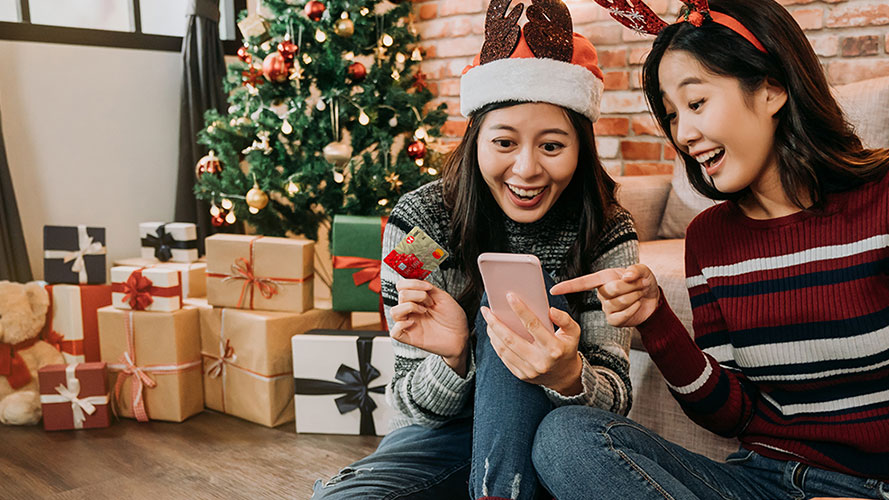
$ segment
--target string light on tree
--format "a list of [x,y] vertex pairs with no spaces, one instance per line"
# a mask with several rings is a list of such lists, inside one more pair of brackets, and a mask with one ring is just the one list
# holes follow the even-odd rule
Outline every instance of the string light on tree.
[[251,61],[251,56],[247,46],[241,46],[237,51],[237,56],[239,60],[245,63],[249,64]]
[[291,179],[288,183],[286,188],[288,193],[292,196],[300,192],[300,189],[298,185],[292,180]]
[[415,131],[414,137],[418,140],[424,140],[428,137],[428,133],[424,127],[420,127]]
[[383,35],[382,40],[382,44],[386,47],[390,47],[393,45],[394,41],[393,37],[387,33]]
[[290,40],[288,35],[285,35],[285,39],[277,45],[277,49],[279,54],[283,57],[286,62],[291,63],[294,57],[298,52],[298,46]]
[[224,197],[221,201],[221,208],[225,210],[231,210],[233,207],[233,202],[229,199]]
[[315,34],[315,38],[317,42],[322,43],[326,41],[327,40],[327,36],[321,29],[317,29]]
[[421,52],[419,48],[417,47],[418,48],[414,48],[414,49],[411,56],[411,60],[414,61],[421,61],[423,60]]
[[370,118],[362,109],[361,111],[358,118],[358,122],[362,125],[367,126],[370,122]]

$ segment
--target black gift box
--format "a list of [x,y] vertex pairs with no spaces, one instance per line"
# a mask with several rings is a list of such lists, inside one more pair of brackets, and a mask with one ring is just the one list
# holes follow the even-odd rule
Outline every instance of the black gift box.
[[105,228],[99,228],[80,226],[44,226],[44,280],[51,284],[106,284]]

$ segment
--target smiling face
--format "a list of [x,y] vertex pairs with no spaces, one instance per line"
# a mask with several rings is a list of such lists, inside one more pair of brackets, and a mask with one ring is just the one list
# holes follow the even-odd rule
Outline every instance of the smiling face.
[[552,207],[569,184],[577,167],[579,148],[577,133],[565,111],[558,106],[545,103],[526,103],[490,111],[485,117],[480,129],[477,145],[477,157],[481,173],[498,205],[509,218],[519,223],[530,223],[541,219]]
[[658,69],[658,74],[664,105],[670,124],[671,135],[681,150],[698,161],[712,179],[715,186],[720,192],[733,193],[751,187],[754,191],[774,189],[778,176],[777,163],[774,153],[774,136],[778,121],[775,116],[787,100],[786,92],[780,87],[766,83],[751,93],[745,92],[738,79],[712,74],[686,51],[670,50],[664,54]]

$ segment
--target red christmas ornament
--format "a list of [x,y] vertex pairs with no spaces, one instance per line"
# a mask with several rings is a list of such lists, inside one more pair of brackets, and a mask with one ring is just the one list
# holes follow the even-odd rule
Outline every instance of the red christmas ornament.
[[347,71],[349,78],[356,82],[360,82],[364,80],[367,75],[367,70],[365,66],[360,62],[354,62],[348,66]]
[[305,15],[310,19],[316,22],[320,20],[323,14],[327,7],[322,2],[313,0],[307,3],[305,7]]
[[426,154],[427,150],[426,144],[422,141],[418,140],[409,144],[407,148],[407,154],[411,159],[416,160],[424,158]]
[[211,216],[211,221],[212,225],[216,227],[220,227],[227,224],[225,220],[226,215],[225,211],[221,210],[216,216]]
[[222,166],[217,156],[211,152],[210,154],[206,155],[200,159],[196,166],[196,176],[199,180],[203,174],[219,174],[222,170]]
[[289,64],[279,52],[272,52],[263,59],[262,72],[266,79],[273,82],[282,82],[287,80],[289,76]]
[[237,56],[239,60],[245,63],[249,64],[252,58],[246,46],[241,46],[237,51]]
[[277,49],[279,54],[288,62],[292,61],[293,57],[298,53],[298,46],[289,40],[284,40],[278,44]]

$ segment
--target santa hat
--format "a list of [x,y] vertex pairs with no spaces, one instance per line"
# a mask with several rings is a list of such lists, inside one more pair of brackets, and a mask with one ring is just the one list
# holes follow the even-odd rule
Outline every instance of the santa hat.
[[510,0],[491,0],[486,17],[484,45],[472,64],[464,69],[461,79],[461,113],[466,116],[491,103],[510,101],[552,103],[575,111],[595,122],[599,116],[599,105],[604,87],[603,78],[595,48],[587,39],[573,31],[573,24],[567,6],[560,0],[533,0],[527,11],[528,22],[521,28],[517,23],[525,6],[519,3],[507,14]]

